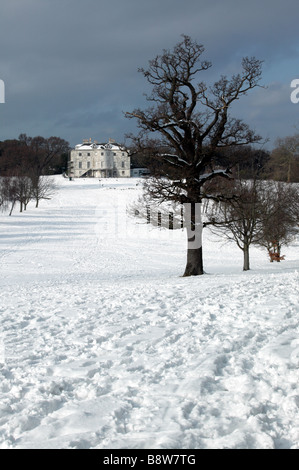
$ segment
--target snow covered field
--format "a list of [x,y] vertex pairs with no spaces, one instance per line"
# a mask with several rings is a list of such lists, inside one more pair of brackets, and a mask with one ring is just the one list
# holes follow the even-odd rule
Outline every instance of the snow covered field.
[[256,248],[251,249],[251,272],[242,272],[242,253],[234,244],[224,245],[204,230],[204,255],[206,275],[193,278],[182,278],[186,254],[186,235],[180,231],[170,232],[136,224],[135,220],[126,221],[122,214],[127,202],[136,198],[140,191],[139,180],[69,180],[56,176],[58,191],[51,201],[42,201],[37,210],[32,202],[25,213],[0,214],[0,264],[1,268],[0,339],[0,448],[192,449],[299,448],[299,239],[283,251],[287,258],[282,263],[269,263],[266,252]]

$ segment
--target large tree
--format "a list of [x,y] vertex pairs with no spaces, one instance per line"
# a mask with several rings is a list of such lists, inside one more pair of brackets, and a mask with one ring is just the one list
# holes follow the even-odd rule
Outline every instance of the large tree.
[[224,158],[223,149],[240,147],[260,141],[261,137],[257,135],[241,120],[231,117],[230,112],[232,104],[258,85],[261,77],[261,60],[246,57],[242,61],[241,72],[229,78],[223,76],[211,86],[199,80],[199,76],[211,67],[211,63],[201,59],[205,48],[186,35],[172,50],[164,50],[162,54],[149,62],[148,68],[139,70],[151,86],[152,92],[146,99],[152,104],[145,110],[139,109],[126,113],[127,118],[136,119],[141,132],[136,137],[131,136],[137,152],[149,155],[148,166],[154,165],[154,174],[148,191],[153,199],[173,201],[185,205],[187,218],[186,224],[188,241],[187,260],[184,276],[203,274],[201,205],[203,198],[212,197],[222,198],[220,194],[208,194],[205,189],[208,183],[215,178],[229,178],[231,162],[229,158]]

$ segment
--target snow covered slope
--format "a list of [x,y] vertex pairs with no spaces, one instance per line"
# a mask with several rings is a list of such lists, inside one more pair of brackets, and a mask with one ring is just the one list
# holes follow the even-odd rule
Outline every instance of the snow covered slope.
[[270,263],[265,252],[256,248],[251,249],[251,272],[242,272],[242,252],[233,244],[223,244],[204,231],[205,276],[182,278],[186,253],[185,234],[180,231],[171,232],[137,224],[135,220],[126,220],[125,207],[140,194],[139,180],[83,180],[69,181],[59,176],[56,180],[59,189],[51,201],[41,201],[38,210],[30,203],[26,213],[0,214],[0,264],[1,268],[0,339],[0,447],[5,448],[129,448],[192,449],[299,448],[299,371],[299,240],[283,251],[287,258],[282,263]]

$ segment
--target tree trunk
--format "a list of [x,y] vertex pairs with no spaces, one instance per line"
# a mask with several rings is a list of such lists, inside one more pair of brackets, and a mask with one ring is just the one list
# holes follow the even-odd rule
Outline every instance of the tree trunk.
[[243,256],[244,254],[243,263],[243,271],[245,271],[250,270],[249,255],[249,245],[245,244],[243,250]]
[[187,262],[185,270],[183,277],[191,276],[200,275],[204,274],[203,267],[202,247],[201,247],[197,249],[189,249],[188,247],[187,254]]
[[290,183],[291,181],[291,158],[288,163],[288,167],[287,178],[287,182]]
[[15,204],[16,201],[13,201],[11,206],[11,210],[10,211],[9,216],[11,216],[14,208]]
[[280,262],[281,251],[281,247],[278,241],[277,243],[277,250],[278,256],[276,261],[279,262]]
[[185,271],[183,277],[191,276],[200,275],[204,274],[203,267],[202,244],[202,226],[201,207],[201,203],[196,203],[192,202],[184,205],[185,218],[184,216],[185,227],[187,231],[188,242],[187,249],[187,261]]

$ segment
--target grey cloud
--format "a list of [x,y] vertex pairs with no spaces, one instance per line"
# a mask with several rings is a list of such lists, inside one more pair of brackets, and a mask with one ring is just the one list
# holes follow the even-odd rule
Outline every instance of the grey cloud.
[[[4,80],[6,87],[6,104],[0,104],[0,140],[18,136],[19,131],[34,135],[43,132],[45,136],[56,135],[70,140],[73,146],[89,131],[99,133],[91,136],[101,141],[111,136],[120,141],[133,123],[123,119],[123,112],[144,104],[143,90],[147,87],[141,75],[137,73],[137,68],[145,65],[165,48],[172,48],[182,33],[189,35],[206,46],[205,57],[213,62],[213,67],[206,76],[214,81],[223,73],[229,75],[237,71],[242,57],[246,55],[254,55],[265,61],[263,83],[268,84],[277,83],[277,89],[261,99],[257,91],[236,110],[262,134],[271,135],[272,141],[278,131],[281,136],[293,133],[292,124],[299,111],[299,106],[290,104],[287,89],[297,70],[298,36],[297,31],[297,4],[295,0],[278,1],[196,0],[154,0],[150,2],[143,0],[45,0],[6,0],[1,4],[0,33],[0,79]],[[279,120],[282,112],[284,121]]]

